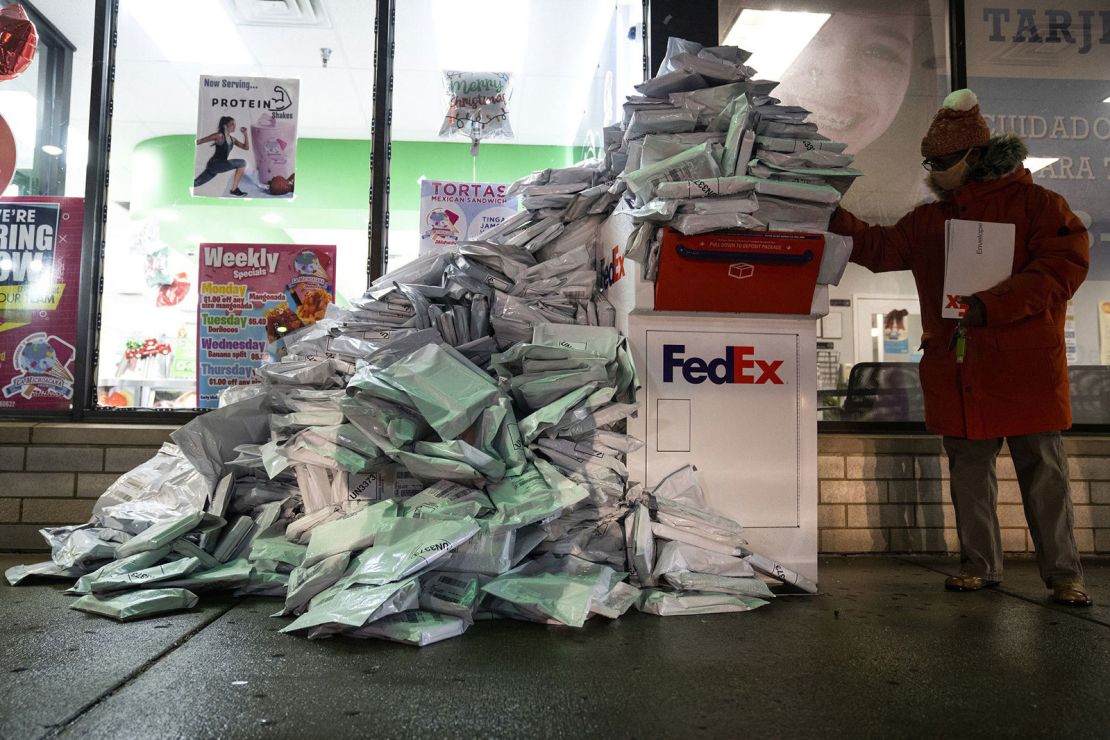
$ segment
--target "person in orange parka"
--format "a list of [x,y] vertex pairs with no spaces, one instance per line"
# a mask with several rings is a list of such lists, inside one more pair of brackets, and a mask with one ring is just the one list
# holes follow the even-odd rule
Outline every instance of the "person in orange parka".
[[[1057,603],[1090,606],[1074,535],[1067,460],[1060,433],[1072,425],[1064,337],[1066,304],[1087,275],[1090,245],[1088,231],[1061,196],[1033,183],[1031,173],[1022,165],[1028,149],[1016,135],[991,135],[972,90],[957,90],[947,97],[922,142],[923,165],[940,200],[917,207],[891,227],[873,226],[838,208],[829,230],[854,238],[852,260],[875,272],[912,270],[919,296],[923,331],[920,370],[927,428],[943,437],[951,474],[951,491],[961,549],[961,573],[944,581],[947,590],[974,591],[1001,582],[1002,548],[997,513],[996,459],[1005,437],[1010,449],[1041,574]],[[941,318],[945,264],[945,221],[951,219],[1009,223],[1016,227],[1012,276],[993,287],[962,299],[967,308],[962,320]]]

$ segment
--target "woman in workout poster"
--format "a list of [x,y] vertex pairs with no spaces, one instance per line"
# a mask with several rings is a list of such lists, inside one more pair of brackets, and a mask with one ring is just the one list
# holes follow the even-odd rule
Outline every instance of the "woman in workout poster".
[[293,197],[295,182],[299,90],[299,81],[290,79],[202,76],[200,80],[195,164],[192,195],[204,197],[239,197],[258,198]]

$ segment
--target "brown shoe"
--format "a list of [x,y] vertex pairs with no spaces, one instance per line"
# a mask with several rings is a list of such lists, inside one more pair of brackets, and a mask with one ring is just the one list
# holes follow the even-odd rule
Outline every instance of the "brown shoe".
[[998,585],[999,581],[988,580],[982,577],[965,574],[955,575],[945,579],[944,586],[946,590],[960,592],[968,592],[981,590],[985,588],[993,587]]
[[1093,605],[1093,601],[1090,597],[1084,583],[1078,579],[1064,579],[1053,584],[1051,597],[1054,602],[1069,606],[1088,607]]

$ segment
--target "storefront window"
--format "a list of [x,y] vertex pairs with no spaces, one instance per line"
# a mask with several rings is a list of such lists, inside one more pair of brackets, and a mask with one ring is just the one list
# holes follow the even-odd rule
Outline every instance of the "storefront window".
[[335,245],[335,300],[342,304],[361,294],[366,286],[368,204],[375,3],[346,0],[316,0],[296,3],[120,0],[118,10],[110,168],[97,371],[98,403],[103,407],[196,408],[198,305],[202,243]]
[[[854,166],[863,172],[846,195],[841,205],[866,221],[889,224],[932,196],[926,187],[918,153],[921,138],[949,87],[946,4],[935,0],[893,3],[876,0],[827,0],[823,2],[774,2],[755,0],[721,0],[719,7],[720,40],[755,52],[748,63],[762,78],[782,81],[772,94],[787,104],[807,107],[822,136],[848,144],[846,151],[855,156]],[[831,287],[832,313],[819,324],[819,352],[822,419],[829,420],[921,421],[922,413],[915,368],[905,373],[898,365],[917,362],[920,325],[915,286],[909,272],[877,275],[850,264],[839,286]]]
[[91,72],[91,52],[94,28],[94,5],[80,0],[41,0],[32,7],[9,1],[0,2],[0,7],[22,7],[35,27],[38,38],[37,47],[29,66],[15,78],[0,82],[0,114],[12,132],[16,143],[15,175],[3,192],[3,196],[84,196]]
[[33,3],[0,2],[4,64],[0,86],[0,299],[0,408],[4,413],[65,414],[73,407],[76,385],[82,231],[95,5],[81,0],[42,0]]
[[[643,79],[642,3],[637,0],[539,0],[455,2],[448,0],[414,0],[398,3],[396,18],[387,269],[396,269],[423,252],[476,236],[515,211],[516,203],[503,198],[503,186],[538,169],[566,166],[601,151],[601,128],[620,119],[625,95]],[[452,99],[456,107],[445,125]]]
[[1077,216],[1089,227],[1091,242],[1091,261],[1087,279],[1074,297],[1066,328],[1074,419],[1076,423],[1110,423],[1110,9],[1100,2],[984,2],[976,0],[967,2],[965,15],[969,87],[977,92],[985,118],[994,133],[1013,133],[1023,138],[1030,151],[1027,167],[1034,172],[1035,182],[1064,196]]

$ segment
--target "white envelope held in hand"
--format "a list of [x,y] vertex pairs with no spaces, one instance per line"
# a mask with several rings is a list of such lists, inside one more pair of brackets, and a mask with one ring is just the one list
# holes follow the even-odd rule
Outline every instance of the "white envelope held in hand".
[[958,298],[992,288],[1011,276],[1012,272],[1015,243],[1015,228],[1014,224],[985,222],[952,219],[946,221],[946,252],[945,275],[942,300],[942,318],[962,319],[967,307]]

